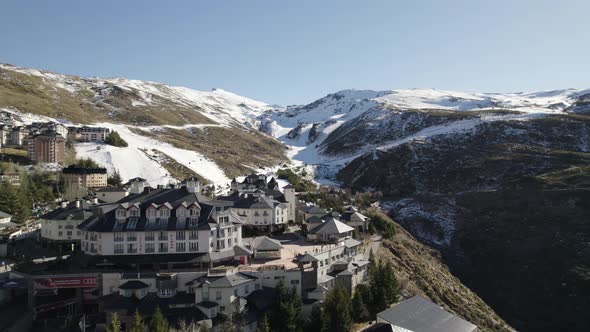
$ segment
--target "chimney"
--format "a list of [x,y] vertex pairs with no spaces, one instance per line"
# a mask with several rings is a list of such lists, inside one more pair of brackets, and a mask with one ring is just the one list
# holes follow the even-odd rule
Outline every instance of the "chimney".
[[186,188],[188,192],[193,193],[200,193],[201,191],[201,186],[200,181],[194,178],[191,178],[186,181]]
[[80,200],[76,200],[75,205],[76,203],[76,208],[80,208],[81,202]]
[[66,208],[68,203],[68,201],[62,201],[61,204],[61,208]]

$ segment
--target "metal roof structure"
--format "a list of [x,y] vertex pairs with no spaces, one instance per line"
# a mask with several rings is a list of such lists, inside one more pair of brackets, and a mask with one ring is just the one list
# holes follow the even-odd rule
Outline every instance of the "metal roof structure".
[[417,295],[377,314],[378,320],[384,321],[389,323],[396,327],[400,327],[411,331],[430,332],[472,332],[477,331],[477,326],[459,317],[448,312],[438,305],[420,296]]

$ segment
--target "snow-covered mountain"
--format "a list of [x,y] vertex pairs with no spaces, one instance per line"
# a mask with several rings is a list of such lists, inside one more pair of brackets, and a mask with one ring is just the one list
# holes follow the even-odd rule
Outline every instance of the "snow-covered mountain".
[[330,94],[308,105],[271,110],[258,117],[262,129],[290,147],[288,154],[290,158],[308,165],[321,177],[332,178],[340,168],[360,156],[379,150],[387,150],[404,143],[440,135],[469,131],[484,123],[502,120],[523,121],[551,114],[564,114],[577,110],[584,110],[588,108],[586,100],[590,95],[590,90],[576,90],[572,89],[527,93],[469,93],[431,89],[413,89],[409,90],[374,91],[366,90],[345,90]]
[[18,114],[23,123],[52,120],[68,124],[95,125],[116,130],[130,144],[126,149],[88,143],[76,144],[75,149],[78,157],[91,157],[112,171],[117,168],[124,179],[140,176],[145,178],[155,185],[169,182],[172,178],[184,175],[198,175],[216,184],[225,184],[230,178],[287,161],[283,146],[273,138],[258,131],[257,118],[272,107],[266,104],[219,89],[201,91],[152,82],[119,78],[106,79],[96,78],[86,78],[0,64],[0,108]]
[[[366,90],[345,90],[330,94],[310,104],[301,106],[278,107],[244,97],[219,89],[200,91],[153,82],[118,78],[86,78],[0,64],[0,107],[70,123],[101,125],[119,131],[130,144],[127,150],[80,145],[75,148],[80,156],[92,157],[111,169],[118,169],[126,176],[144,176],[158,183],[169,181],[171,167],[185,168],[219,184],[234,176],[282,163],[288,160],[308,166],[320,180],[334,180],[338,171],[357,158],[380,151],[386,151],[403,144],[451,134],[469,132],[484,124],[497,121],[526,121],[550,115],[573,113],[584,114],[589,109],[590,90],[560,90],[531,93],[471,93],[426,89],[376,91]],[[162,166],[163,158],[173,165]]]

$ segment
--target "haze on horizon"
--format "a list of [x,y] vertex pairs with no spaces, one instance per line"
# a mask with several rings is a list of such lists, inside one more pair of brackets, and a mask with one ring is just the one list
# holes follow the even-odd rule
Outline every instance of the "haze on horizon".
[[82,76],[121,77],[154,81],[205,90],[217,87],[255,99],[283,105],[308,103],[329,93],[348,88],[381,90],[412,88],[435,88],[449,90],[497,92],[546,90],[568,88],[587,88],[590,75],[589,45],[585,42],[590,23],[585,16],[590,10],[590,2],[581,0],[553,1],[497,1],[486,3],[471,1],[321,1],[278,2],[274,1],[178,1],[172,6],[157,1],[105,1],[93,3],[71,1],[24,3],[20,1],[4,1],[0,16],[0,28],[3,32],[0,62]]

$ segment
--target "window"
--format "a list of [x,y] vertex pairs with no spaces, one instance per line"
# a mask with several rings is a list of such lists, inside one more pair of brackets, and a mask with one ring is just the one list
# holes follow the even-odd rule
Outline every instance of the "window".
[[120,243],[118,243],[114,245],[114,253],[117,254],[123,254],[124,252],[124,244]]
[[185,217],[186,215],[186,209],[183,207],[179,207],[177,210],[177,217]]
[[228,246],[231,246],[232,244],[232,239],[230,239],[232,238],[228,239]]
[[138,221],[139,219],[138,215],[137,217],[130,217],[128,222],[127,225],[127,229],[135,229]]
[[67,236],[70,237],[72,236],[72,231],[67,231]]
[[160,295],[163,296],[171,296],[175,294],[176,293],[176,289],[160,289]]
[[160,218],[168,218],[170,215],[170,210],[166,208],[162,208],[159,210],[159,214]]
[[238,295],[238,289],[236,289],[238,288],[234,289],[234,296],[237,297]]
[[198,243],[196,242],[190,242],[189,245],[189,251],[192,252],[197,252],[198,250]]
[[118,208],[116,212],[116,218],[118,219],[122,219],[126,218],[127,211],[123,208]]
[[225,312],[225,306],[220,306],[220,312]]
[[245,285],[245,291],[244,289],[245,295],[247,295],[249,294],[249,285]]
[[221,292],[222,291],[216,291],[216,300],[220,300],[222,299]]
[[154,232],[146,232],[145,235],[145,241],[153,241],[155,240],[155,236]]
[[149,207],[146,212],[148,220],[149,219],[155,219],[157,216],[157,212],[155,208],[153,207]]
[[183,231],[177,231],[176,236],[176,240],[185,240],[185,232]]
[[140,216],[140,212],[139,209],[135,208],[133,208],[129,211],[130,213],[130,217],[138,217]]
[[167,239],[167,237],[166,232],[159,232],[159,240],[162,241],[166,241]]
[[153,243],[146,243],[145,246],[145,252],[148,253],[154,253],[155,251],[155,244]]
[[135,244],[133,243],[128,243],[127,246],[127,253],[131,254],[136,253],[137,253],[137,248]]
[[299,280],[291,280],[291,282],[290,282],[292,286],[300,285],[299,284]]
[[186,247],[184,242],[177,242],[176,245],[176,252],[184,252],[186,251]]
[[164,253],[168,252],[168,248],[167,243],[159,243],[158,252],[163,253]]
[[194,240],[198,239],[198,231],[189,231],[189,240]]
[[115,232],[114,235],[114,240],[115,242],[119,242],[124,241],[124,233],[119,232]]
[[135,241],[137,240],[136,233],[132,232],[128,232],[130,233],[127,233],[127,241]]

